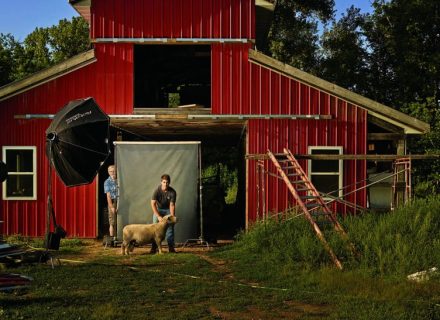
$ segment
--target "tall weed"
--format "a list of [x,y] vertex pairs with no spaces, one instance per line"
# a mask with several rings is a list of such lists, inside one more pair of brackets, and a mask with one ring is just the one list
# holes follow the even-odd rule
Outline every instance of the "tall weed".
[[[357,249],[359,256],[353,256],[347,248],[347,243],[329,226],[323,226],[324,235],[332,248],[346,269],[357,270],[373,275],[386,275],[401,276],[436,266],[440,267],[440,196],[417,200],[408,205],[397,210],[386,214],[370,213],[354,217],[347,217],[341,221],[351,241]],[[282,222],[272,219],[257,223],[246,233],[239,235],[238,240],[232,248],[231,255],[234,251],[249,254],[248,258],[255,257],[260,260],[276,262],[277,268],[281,268],[294,265],[306,269],[318,269],[332,263],[327,252],[316,236],[309,223],[302,217],[295,217]]]

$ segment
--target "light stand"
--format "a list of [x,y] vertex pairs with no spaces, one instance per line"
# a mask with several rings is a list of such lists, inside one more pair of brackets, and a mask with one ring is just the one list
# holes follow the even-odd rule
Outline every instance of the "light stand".
[[[48,254],[49,250],[59,250],[60,240],[66,236],[66,232],[61,226],[57,224],[55,214],[53,207],[52,194],[52,182],[51,175],[52,169],[51,160],[52,150],[54,141],[58,140],[56,133],[49,133],[47,136],[47,140],[49,144],[48,163],[48,185],[47,208],[47,216],[46,227],[45,244],[46,254],[49,258],[51,262],[53,268],[54,266],[53,261],[53,257]],[[54,232],[50,232],[50,221],[52,217],[54,228]]]

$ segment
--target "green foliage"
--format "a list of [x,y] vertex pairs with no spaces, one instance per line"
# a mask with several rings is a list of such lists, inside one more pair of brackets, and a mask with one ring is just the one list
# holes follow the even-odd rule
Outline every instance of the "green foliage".
[[[357,270],[369,275],[392,275],[402,277],[408,274],[440,265],[440,211],[438,210],[440,203],[440,197],[433,197],[428,199],[416,200],[412,204],[390,213],[380,215],[375,213],[367,214],[357,217],[348,217],[343,220],[343,224],[349,235],[350,239],[361,255],[360,259],[351,255],[346,244],[338,234],[327,227],[323,225],[324,234],[336,254],[346,269]],[[309,223],[301,216],[281,222],[271,219],[264,222],[256,223],[248,233],[240,235],[239,240],[231,250],[239,252],[240,256],[247,254],[253,257],[263,257],[267,261],[276,262],[280,270],[292,267],[318,270],[324,266],[332,266],[331,261],[321,242],[317,238]],[[251,263],[259,263],[258,259]]]
[[33,32],[26,37],[23,44],[23,51],[17,56],[17,60],[19,67],[17,70],[15,77],[17,78],[21,78],[29,74],[31,74],[48,67],[51,65],[50,49],[48,45],[49,37],[49,33],[47,28],[36,28]]
[[233,204],[236,200],[238,185],[238,171],[239,161],[238,148],[234,147],[219,147],[213,148],[205,147],[204,150],[202,159],[203,163],[202,168],[202,178],[204,179],[204,183],[218,184],[219,188],[225,191],[225,195],[224,195],[226,204]]
[[[406,104],[403,108],[403,111],[430,124],[431,128],[430,132],[420,137],[409,139],[408,147],[412,153],[421,154],[440,154],[440,109],[435,97],[428,97],[425,99]],[[425,196],[440,192],[440,160],[425,160],[424,161],[414,162],[413,169],[413,173],[416,186],[416,196],[420,196],[424,195],[420,191],[430,186],[426,191],[432,191],[432,193],[425,193],[424,196]]]
[[427,269],[440,264],[440,213],[439,209],[440,197],[432,197],[427,199],[420,199],[407,206],[388,214],[379,216],[372,214],[357,218],[350,218],[344,222],[350,231],[350,236],[362,252],[362,259],[357,267],[376,274],[387,275],[391,274],[403,276],[409,273]]
[[48,30],[50,36],[48,43],[52,50],[52,58],[54,63],[60,62],[89,49],[90,48],[89,31],[88,23],[81,17],[73,17],[71,21],[66,19],[60,20],[58,25],[50,27]]
[[[438,26],[440,22],[440,15],[438,15],[438,0],[394,0],[390,1],[376,0],[374,4],[375,10],[365,27],[365,31],[371,50],[369,62],[373,77],[371,79],[372,89],[380,101],[398,108],[402,105],[436,95],[438,100],[438,92],[440,76],[440,71],[438,67],[440,63],[440,53],[438,45]],[[379,79],[384,81],[378,82]]]
[[16,41],[12,35],[8,35],[0,34],[0,86],[15,80],[19,80],[29,75],[67,59],[90,48],[88,25],[86,21],[81,17],[74,17],[71,21],[64,19],[59,21],[58,25],[47,28],[37,28],[24,39],[23,43]]
[[368,55],[362,28],[365,22],[365,15],[360,13],[360,9],[351,6],[339,21],[333,23],[330,29],[325,29],[321,39],[321,48],[322,46],[320,67],[318,74],[322,77],[332,82],[359,93],[365,92],[366,83],[365,81],[368,70],[365,61]]
[[276,2],[273,22],[269,34],[269,50],[272,57],[289,64],[307,71],[313,70],[317,67],[318,33],[317,25],[318,21],[326,22],[332,16],[333,12],[334,0],[316,1],[282,0]]
[[14,62],[14,53],[18,44],[15,40],[12,35],[8,34],[4,34],[0,33],[0,86],[12,81],[12,77]]

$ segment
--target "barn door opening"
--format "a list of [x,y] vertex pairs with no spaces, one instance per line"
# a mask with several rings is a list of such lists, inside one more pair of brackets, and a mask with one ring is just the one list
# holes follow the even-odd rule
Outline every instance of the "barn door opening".
[[[246,164],[245,160],[246,132],[246,124],[242,122],[233,124],[228,122],[214,123],[198,123],[196,128],[191,127],[191,122],[185,122],[180,127],[178,122],[174,122],[171,131],[166,122],[156,122],[152,123],[136,121],[137,122],[118,123],[118,131],[113,141],[117,140],[115,149],[119,148],[117,143],[124,143],[131,144],[149,142],[173,142],[178,138],[180,142],[193,141],[201,141],[201,160],[203,191],[202,201],[197,198],[197,204],[202,203],[204,237],[210,244],[220,240],[231,240],[239,232],[245,228],[246,184]],[[99,209],[99,224],[100,236],[108,234],[108,220],[103,209],[105,205],[105,199],[103,191],[103,181],[108,177],[107,166],[114,163],[117,159],[113,156],[100,172],[98,189]],[[194,236],[199,237],[199,216],[200,208],[197,207],[196,229]],[[177,190],[178,194],[177,205],[177,214],[180,215],[181,191]],[[142,195],[145,201],[152,197],[144,186]],[[130,164],[131,170],[139,171],[135,164]],[[144,214],[149,208],[142,207]],[[171,176],[173,185],[175,177]],[[159,176],[163,172],[157,172]],[[151,220],[144,223],[152,223]]]

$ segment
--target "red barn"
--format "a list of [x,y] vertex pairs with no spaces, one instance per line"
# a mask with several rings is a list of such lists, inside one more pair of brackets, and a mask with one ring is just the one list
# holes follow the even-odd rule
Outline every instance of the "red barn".
[[[93,49],[31,76],[0,88],[0,113],[2,160],[7,164],[9,177],[2,187],[0,210],[1,230],[3,234],[20,234],[28,236],[43,236],[45,229],[48,161],[45,156],[45,131],[50,123],[50,116],[71,100],[92,96],[111,119],[114,140],[201,140],[203,146],[220,149],[225,146],[239,147],[237,201],[241,204],[234,213],[243,228],[257,219],[258,199],[256,160],[251,155],[265,154],[269,150],[277,154],[287,147],[296,155],[326,153],[351,156],[345,159],[321,161],[321,167],[336,165],[334,170],[313,171],[310,160],[300,160],[302,167],[314,181],[317,188],[326,191],[329,182],[336,182],[336,187],[345,191],[344,201],[367,207],[367,189],[358,186],[365,186],[367,177],[367,154],[405,154],[405,137],[410,134],[422,134],[430,130],[428,125],[390,108],[263,55],[257,51],[267,32],[267,22],[273,10],[271,3],[261,0],[70,0],[71,5],[89,22]],[[68,188],[53,176],[54,204],[58,222],[66,228],[70,236],[93,238],[99,235],[103,179],[99,177],[90,185]],[[265,179],[264,210],[276,213],[285,210],[293,202],[282,180],[269,176]],[[348,206],[340,203],[333,208],[342,215],[351,212]]]

